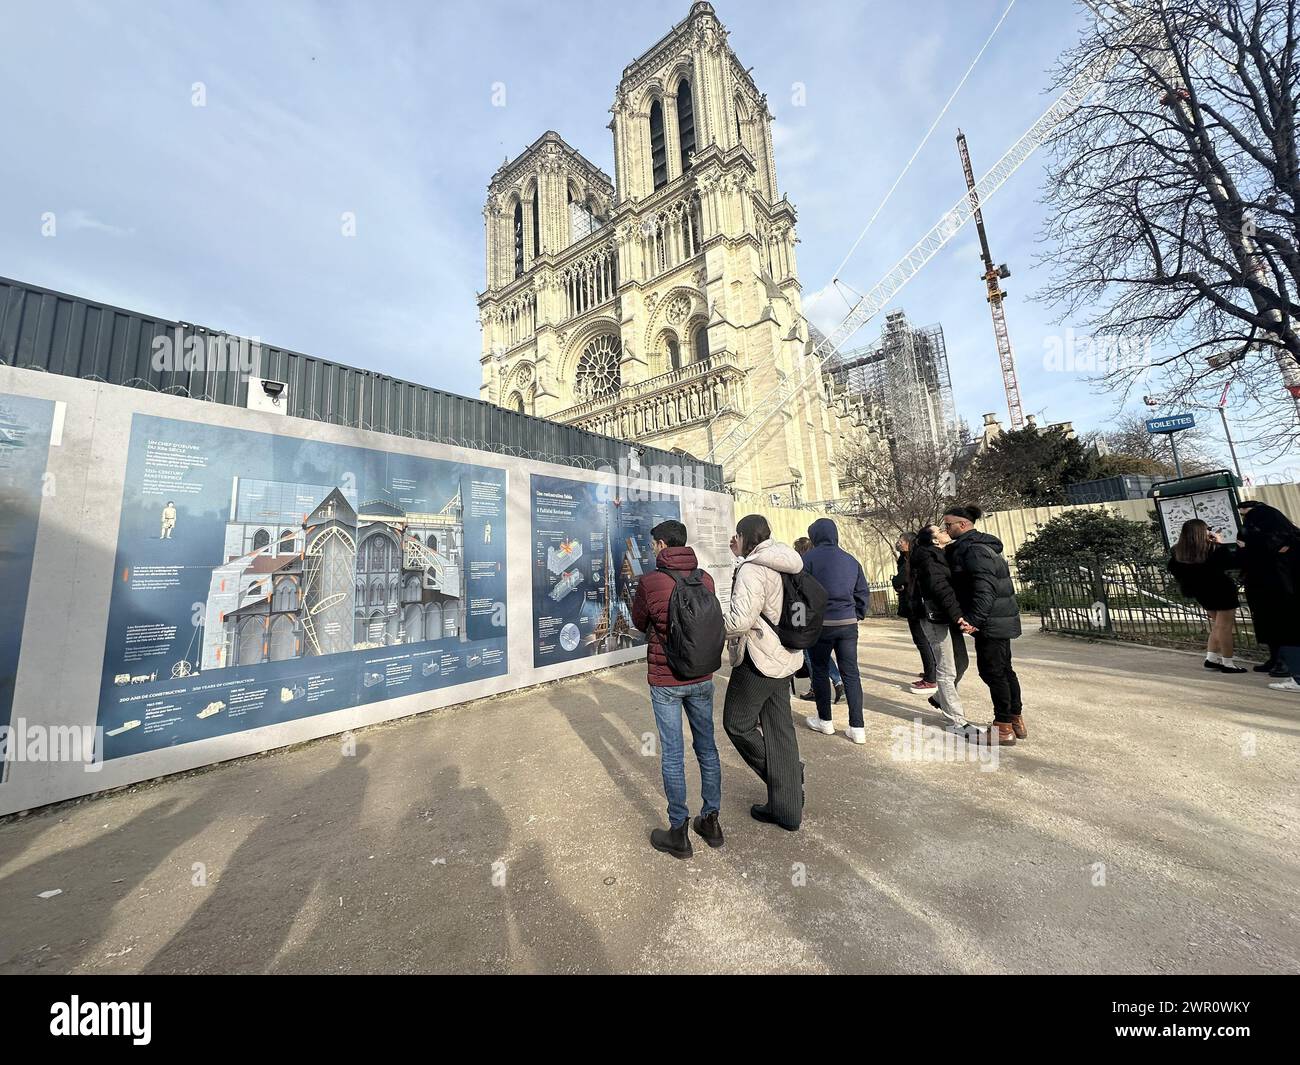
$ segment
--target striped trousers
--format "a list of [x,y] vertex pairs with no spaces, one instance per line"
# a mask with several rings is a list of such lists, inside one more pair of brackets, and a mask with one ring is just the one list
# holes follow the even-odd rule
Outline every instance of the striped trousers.
[[756,671],[747,656],[731,670],[723,711],[723,727],[741,756],[767,786],[769,809],[780,824],[796,829],[801,824],[803,805],[803,772],[790,707],[790,678],[770,678]]

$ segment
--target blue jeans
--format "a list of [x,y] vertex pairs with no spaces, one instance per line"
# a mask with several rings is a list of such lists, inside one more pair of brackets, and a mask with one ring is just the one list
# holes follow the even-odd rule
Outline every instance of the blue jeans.
[[856,624],[823,627],[817,642],[809,649],[812,684],[819,716],[824,721],[831,720],[831,691],[830,672],[832,651],[842,679],[849,708],[850,727],[864,728],[863,707],[863,695],[857,657],[858,628]]
[[703,816],[719,811],[721,796],[721,772],[719,755],[714,738],[713,715],[714,686],[712,679],[681,686],[650,686],[651,699],[660,739],[662,777],[667,798],[669,823],[675,827],[686,821],[688,814],[684,759],[682,716],[683,708],[691,728],[693,748],[700,767]]
[[[842,678],[840,673],[834,662],[830,660],[829,665],[829,678],[832,684],[837,685],[842,684]],[[806,649],[804,652],[805,665],[811,679],[812,671],[810,651]]]
[[1300,684],[1300,646],[1290,645],[1285,645],[1278,648],[1278,656],[1291,674],[1293,680]]

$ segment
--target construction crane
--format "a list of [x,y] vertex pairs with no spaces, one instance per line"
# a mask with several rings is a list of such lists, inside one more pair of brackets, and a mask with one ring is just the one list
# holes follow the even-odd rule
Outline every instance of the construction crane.
[[1001,281],[1011,275],[1006,264],[993,265],[965,134],[959,129],[956,138],[971,207],[980,242],[982,259],[985,269],[982,276],[987,288],[987,300],[991,312],[998,355],[1008,406],[1011,429],[1019,430],[1025,427],[1012,345],[1009,336],[1003,304],[1007,294],[1001,288]]
[[[1118,61],[1119,50],[1111,47],[1095,57],[995,165],[916,243],[888,273],[861,297],[838,327],[815,346],[812,358],[805,361],[802,372],[784,376],[778,385],[752,405],[748,413],[720,437],[712,434],[721,412],[708,424],[714,443],[706,458],[727,467],[799,391],[822,375],[824,360],[835,354],[844,343],[883,308],[961,229],[974,213],[972,202],[985,203],[1056,129],[1058,125],[1086,101]],[[1134,15],[1128,33],[1135,38],[1152,17],[1148,12]]]

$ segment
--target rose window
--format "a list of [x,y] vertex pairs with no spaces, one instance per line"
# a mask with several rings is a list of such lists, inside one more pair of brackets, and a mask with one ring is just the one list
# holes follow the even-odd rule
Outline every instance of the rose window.
[[580,402],[598,401],[609,398],[617,394],[621,385],[620,367],[621,343],[616,335],[606,334],[596,338],[589,343],[583,353],[578,364],[575,391]]

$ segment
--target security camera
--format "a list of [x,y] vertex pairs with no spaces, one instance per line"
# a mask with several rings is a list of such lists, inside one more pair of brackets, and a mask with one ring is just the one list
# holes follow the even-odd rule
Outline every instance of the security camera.
[[274,401],[278,401],[278,399],[283,393],[286,387],[284,382],[262,379],[261,386],[265,394]]

